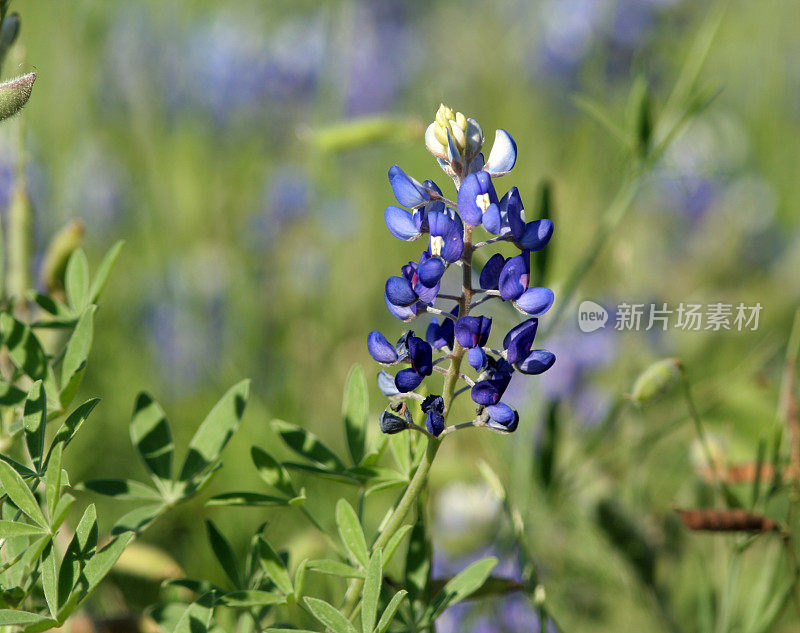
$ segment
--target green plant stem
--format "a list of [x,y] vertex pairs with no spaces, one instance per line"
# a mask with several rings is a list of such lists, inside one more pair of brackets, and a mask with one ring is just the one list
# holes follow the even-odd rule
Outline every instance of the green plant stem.
[[715,484],[726,501],[732,497],[719,470],[719,466],[713,458],[703,422],[695,403],[692,395],[690,382],[683,364],[679,363],[678,367],[685,398],[691,419],[693,421],[696,433],[701,444],[704,456],[713,475]]
[[[429,438],[425,453],[409,484],[387,523],[371,548],[373,552],[379,548],[383,548],[402,525],[405,518],[420,493],[426,485],[429,472],[441,442],[438,438]],[[346,617],[351,618],[355,614],[364,580],[356,578],[352,580],[348,588],[343,611]]]

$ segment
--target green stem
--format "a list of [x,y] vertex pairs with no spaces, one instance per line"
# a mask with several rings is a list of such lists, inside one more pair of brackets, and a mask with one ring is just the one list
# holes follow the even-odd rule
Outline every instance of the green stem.
[[[427,478],[440,444],[440,440],[436,438],[429,438],[425,453],[415,473],[387,523],[372,547],[372,551],[385,547],[392,537],[402,525],[409,511],[427,482]],[[353,579],[348,588],[343,611],[348,618],[352,617],[356,611],[357,605],[364,583],[364,579]]]

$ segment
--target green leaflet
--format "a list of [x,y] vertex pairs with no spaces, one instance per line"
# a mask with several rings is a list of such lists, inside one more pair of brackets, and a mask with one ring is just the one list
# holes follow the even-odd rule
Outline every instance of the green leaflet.
[[363,368],[359,365],[354,365],[348,376],[343,399],[343,419],[348,449],[353,462],[356,466],[361,463],[365,455],[367,421],[368,409],[368,397],[367,384]]
[[336,521],[340,537],[351,557],[353,561],[363,567],[367,566],[369,556],[366,541],[357,515],[350,504],[341,498],[336,505]]

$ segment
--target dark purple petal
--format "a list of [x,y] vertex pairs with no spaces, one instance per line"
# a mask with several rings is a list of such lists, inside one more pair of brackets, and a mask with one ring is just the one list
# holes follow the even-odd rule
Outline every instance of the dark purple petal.
[[416,389],[421,383],[423,379],[423,376],[411,368],[407,368],[400,371],[395,377],[395,384],[399,392],[404,393],[410,392]]
[[479,282],[481,288],[485,290],[498,289],[500,275],[506,262],[505,258],[500,253],[495,253],[485,264],[481,272]]
[[478,381],[472,388],[471,395],[474,402],[481,405],[489,405],[496,404],[500,399],[502,395],[494,382],[489,380]]
[[521,237],[525,229],[525,223],[522,214],[524,208],[517,187],[512,187],[500,201],[500,210],[504,220],[504,225],[508,226],[513,236],[517,239]]
[[398,201],[402,206],[409,207],[415,207],[423,204],[430,200],[430,196],[427,190],[416,180],[408,176],[395,164],[389,171],[389,180],[395,196]]
[[377,383],[380,390],[386,397],[388,397],[400,394],[396,387],[394,377],[385,370],[381,370],[378,374],[377,379]]
[[422,284],[427,288],[431,288],[437,285],[441,279],[445,271],[445,262],[439,257],[432,257],[419,266],[417,273]]
[[522,373],[535,375],[540,374],[548,370],[555,362],[555,356],[552,352],[542,349],[537,350],[533,350],[523,361],[519,362],[516,366]]
[[433,435],[437,437],[444,431],[445,425],[445,420],[442,414],[431,410],[427,415],[426,420],[426,426],[428,431]]
[[503,300],[514,300],[521,296],[527,287],[529,279],[529,260],[527,255],[523,254],[509,259],[504,266],[499,278],[498,287]]
[[410,362],[413,369],[424,377],[432,374],[432,348],[430,344],[418,337],[413,336],[409,338],[408,345]]
[[545,247],[552,237],[554,226],[551,220],[545,218],[527,224],[522,235],[518,240],[523,247],[532,251],[536,251]]
[[529,352],[534,341],[538,325],[538,319],[531,318],[516,326],[508,333],[504,339],[503,344],[504,349],[507,350],[507,362],[512,364],[516,363],[525,357]]
[[385,293],[389,302],[397,306],[404,307],[409,306],[416,302],[418,297],[414,290],[410,281],[404,277],[393,276],[388,279],[385,286]]
[[439,325],[438,320],[434,318],[428,327],[426,334],[426,341],[435,349],[439,349],[445,347],[452,349],[454,340],[454,322],[448,318],[444,318],[442,325]]
[[551,289],[543,287],[534,287],[526,290],[515,302],[515,306],[524,312],[533,316],[540,316],[547,312],[554,302],[554,294]]
[[414,214],[414,216],[404,209],[394,206],[390,206],[385,209],[385,222],[391,234],[398,239],[409,241],[419,237],[420,233],[420,228],[417,224],[415,217],[421,214]]
[[380,363],[390,364],[396,362],[399,357],[394,345],[391,345],[384,335],[380,332],[374,329],[368,336],[368,350],[373,359]]
[[480,347],[473,347],[468,350],[467,355],[468,364],[477,372],[483,371],[487,364],[487,357],[485,351]]
[[459,319],[455,326],[455,339],[465,348],[482,347],[487,342],[491,327],[492,319],[482,316],[467,316]]
[[463,225],[454,211],[451,216],[448,212],[429,213],[428,220],[431,237],[430,242],[430,251],[433,256],[441,256],[446,262],[454,262],[461,257],[463,250]]

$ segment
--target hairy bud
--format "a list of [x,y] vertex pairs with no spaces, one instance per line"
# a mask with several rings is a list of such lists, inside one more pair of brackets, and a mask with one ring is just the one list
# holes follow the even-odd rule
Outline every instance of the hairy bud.
[[36,73],[29,73],[0,84],[0,120],[4,120],[18,113],[27,102],[30,96],[33,84],[36,78]]

